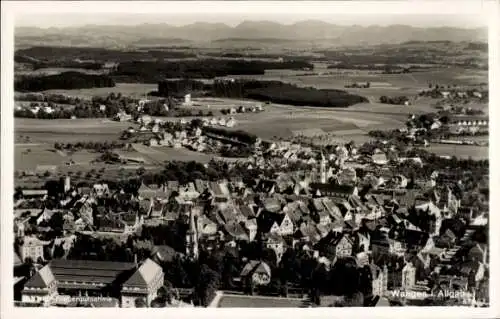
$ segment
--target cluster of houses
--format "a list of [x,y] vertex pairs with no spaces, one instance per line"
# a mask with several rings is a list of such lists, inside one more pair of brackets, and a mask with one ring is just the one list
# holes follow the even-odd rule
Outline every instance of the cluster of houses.
[[[173,180],[161,185],[141,185],[136,197],[119,190],[111,190],[107,185],[97,184],[92,187],[73,188],[66,179],[59,212],[40,207],[48,195],[47,191],[26,191],[15,206],[15,235],[20,240],[15,252],[19,262],[44,260],[45,256],[57,248],[65,257],[71,249],[76,232],[125,238],[140,230],[142,226],[184,222],[188,227],[185,240],[185,250],[178,253],[189,258],[197,258],[201,249],[210,250],[223,245],[236,248],[242,243],[258,241],[275,253],[276,261],[278,265],[287,249],[303,250],[329,270],[340,260],[352,260],[359,268],[369,266],[372,271],[373,295],[389,296],[391,291],[405,291],[405,302],[413,302],[420,294],[414,292],[436,289],[461,290],[469,292],[456,301],[462,305],[488,301],[488,251],[486,243],[478,239],[481,233],[487,233],[488,221],[488,204],[484,203],[472,206],[461,205],[460,178],[438,178],[444,174],[437,172],[428,180],[416,180],[413,189],[408,189],[408,178],[382,168],[388,163],[383,151],[375,151],[371,159],[363,166],[354,166],[359,159],[355,148],[339,147],[331,154],[313,155],[312,151],[285,142],[269,145],[269,151],[277,157],[284,158],[284,152],[307,158],[314,169],[310,171],[294,171],[278,173],[272,178],[258,177],[251,183],[235,178],[216,181],[195,180],[183,186]],[[249,260],[236,280],[255,286],[268,286],[272,276],[269,264],[261,260]],[[123,201],[136,201],[140,207],[139,211],[114,212],[95,203],[98,198],[111,196]],[[51,230],[47,223],[55,213],[62,213],[64,237],[43,241],[39,235]],[[355,168],[364,168],[364,177],[357,176]],[[387,256],[398,259],[396,263],[387,262]],[[44,267],[33,276],[44,276]],[[122,305],[133,303],[122,299]],[[25,289],[24,293],[31,296],[29,291]]]
[[249,112],[252,113],[261,112],[263,111],[263,107],[262,104],[257,104],[249,107],[248,106],[246,107],[242,105],[236,108],[237,107],[232,107],[226,110],[223,110],[220,112],[225,113],[232,115],[239,113],[245,113]]
[[470,97],[476,98],[478,99],[482,99],[483,95],[482,93],[476,90],[474,90],[470,92],[456,90],[452,90],[446,91],[447,90],[443,90],[439,92],[443,98],[450,99],[466,99]]
[[15,110],[17,111],[21,111],[26,109],[30,111],[35,115],[39,113],[41,110],[46,113],[49,114],[53,113],[55,110],[54,108],[47,105],[40,105],[43,103],[36,103],[36,105],[32,106],[31,105],[27,107],[26,106],[18,105],[15,106]]
[[[434,118],[432,123],[429,128],[423,127],[417,123],[415,115],[412,115],[407,123],[407,127],[399,129],[400,132],[407,133],[406,137],[410,140],[417,141],[418,136],[424,133],[435,131],[444,128],[452,135],[460,135],[464,134],[469,135],[484,134],[488,134],[489,130],[489,120],[487,116],[464,116],[460,115],[456,116],[452,116],[446,124],[442,123],[438,117]],[[424,143],[427,147],[428,142],[424,140]]]
[[209,126],[218,126],[231,128],[235,126],[237,122],[236,121],[233,117],[223,118],[225,117],[216,118],[214,117],[210,119],[206,118],[202,119],[204,125]]
[[221,118],[201,119],[200,126],[196,127],[189,127],[189,123],[187,119],[181,119],[177,122],[166,122],[160,119],[154,119],[147,115],[144,115],[138,118],[137,123],[140,125],[138,129],[130,127],[125,131],[129,138],[133,137],[148,146],[154,147],[161,146],[176,148],[186,148],[198,152],[216,151],[229,142],[223,138],[217,136],[203,133],[202,127],[207,126],[220,126],[231,127],[235,125],[235,119],[231,117],[227,119]]

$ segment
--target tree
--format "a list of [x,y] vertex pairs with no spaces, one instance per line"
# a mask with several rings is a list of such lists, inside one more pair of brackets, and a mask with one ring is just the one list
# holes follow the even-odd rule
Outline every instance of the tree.
[[136,172],[136,174],[140,176],[144,175],[146,171],[144,167],[142,166],[138,168]]
[[49,221],[49,226],[52,230],[58,234],[62,234],[63,230],[64,221],[63,217],[61,213],[57,212],[52,215]]
[[173,299],[179,299],[179,297],[174,289],[173,285],[169,281],[165,279],[164,281],[164,285],[158,290],[158,300],[164,304],[166,303],[171,304]]
[[59,259],[63,257],[65,253],[64,248],[63,249],[62,245],[58,245],[54,247],[54,250],[52,258],[55,259]]
[[198,128],[203,126],[203,121],[200,119],[196,118],[191,121],[190,126],[193,128]]
[[147,306],[147,304],[144,298],[136,298],[134,304],[135,302],[135,307],[138,308],[146,308]]
[[163,308],[167,305],[166,304],[165,300],[164,300],[159,297],[158,297],[153,300],[152,300],[151,304],[151,308]]
[[211,299],[212,299],[215,293],[219,286],[220,278],[219,274],[214,271],[215,270],[210,269],[206,264],[201,265],[199,275],[197,279],[197,283],[195,286],[195,294],[197,297],[199,304],[206,307]]

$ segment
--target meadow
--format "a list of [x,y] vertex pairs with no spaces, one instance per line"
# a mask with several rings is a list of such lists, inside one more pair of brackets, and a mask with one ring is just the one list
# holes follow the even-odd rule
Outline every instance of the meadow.
[[431,144],[426,150],[430,152],[435,153],[442,156],[455,156],[458,158],[462,158],[466,159],[471,158],[475,160],[484,160],[489,158],[489,146],[462,145],[442,144]]
[[51,120],[47,120],[20,118],[16,118],[14,134],[16,142],[26,142],[27,137],[31,143],[44,143],[53,144],[57,142],[62,143],[68,143],[86,141],[107,141],[118,140],[122,131],[131,125],[131,123],[125,122],[117,122],[106,119],[79,119],[69,120],[65,119]]
[[[392,96],[410,94],[414,94],[423,89],[428,89],[429,84],[440,85],[477,86],[488,81],[488,72],[481,70],[471,70],[457,67],[441,68],[436,68],[424,71],[402,74],[383,74],[379,72],[364,70],[336,69],[326,69],[325,64],[315,64],[315,70],[310,72],[286,70],[267,70],[264,75],[246,76],[233,76],[238,77],[262,80],[276,80],[307,87],[313,87],[319,89],[344,89],[350,93],[361,94],[367,96],[373,95],[377,96],[384,95]],[[343,88],[346,84],[370,82],[372,87],[365,89],[361,89]]]
[[14,150],[15,170],[26,171],[30,171],[42,174],[48,171],[52,171],[62,173],[66,173],[70,171],[81,171],[85,172],[94,169],[103,168],[106,164],[94,162],[100,155],[99,153],[82,150],[70,154],[55,150],[51,144],[16,144]]

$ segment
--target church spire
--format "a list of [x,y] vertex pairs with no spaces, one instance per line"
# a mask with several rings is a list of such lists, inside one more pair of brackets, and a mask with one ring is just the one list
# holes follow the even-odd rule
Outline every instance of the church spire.
[[327,162],[323,153],[323,151],[321,151],[321,155],[320,172],[320,179],[321,183],[325,184],[327,180],[327,170],[326,166]]

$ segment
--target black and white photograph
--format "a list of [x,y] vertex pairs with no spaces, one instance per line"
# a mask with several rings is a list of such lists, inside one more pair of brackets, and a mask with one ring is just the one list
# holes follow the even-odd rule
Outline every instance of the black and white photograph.
[[1,52],[11,60],[10,94],[4,92],[4,70],[2,66],[2,112],[2,270],[9,268],[3,284],[13,308],[217,308],[339,308],[444,307],[480,310],[492,306],[491,255],[497,252],[490,238],[490,179],[490,141],[491,35],[491,9],[498,9],[494,1],[459,2],[442,10],[428,2],[435,9],[417,13],[418,5],[399,3],[327,2],[314,4],[231,1],[218,2],[156,3],[133,1],[26,2],[10,16],[12,48]]

